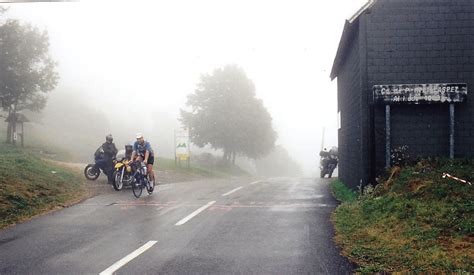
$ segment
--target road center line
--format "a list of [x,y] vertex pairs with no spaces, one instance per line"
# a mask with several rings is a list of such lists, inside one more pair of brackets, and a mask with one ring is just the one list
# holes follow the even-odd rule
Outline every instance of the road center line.
[[115,263],[111,266],[105,270],[100,273],[99,275],[107,275],[112,274],[126,264],[150,248],[158,242],[156,241],[150,241],[145,244],[131,253]]
[[216,201],[212,201],[210,202],[196,210],[192,213],[181,220],[174,225],[179,226],[184,224],[191,219],[207,208],[211,206],[212,204],[216,203]]
[[226,196],[231,194],[243,188],[241,185],[240,187],[238,187],[224,194],[222,194],[222,196]]

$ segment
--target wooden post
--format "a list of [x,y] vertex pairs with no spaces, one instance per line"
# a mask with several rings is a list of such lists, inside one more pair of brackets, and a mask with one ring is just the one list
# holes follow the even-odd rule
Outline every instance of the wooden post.
[[177,162],[176,149],[176,130],[174,130],[174,153],[175,163],[175,167],[177,166]]
[[454,159],[454,138],[455,124],[455,112],[454,114],[455,109],[453,108],[455,108],[453,103],[450,103],[449,107],[450,113],[450,118],[449,137],[449,155],[450,159]]
[[16,145],[17,136],[16,121],[16,116],[15,119],[14,117],[15,121],[12,121],[12,135],[13,133],[12,144],[15,145]]
[[12,128],[12,124],[9,120],[7,123],[7,143],[10,144],[12,143],[12,135],[13,137]]
[[385,107],[386,125],[386,163],[385,167],[388,168],[390,168],[391,164],[391,153],[390,151],[391,147],[390,136],[391,132],[390,125],[390,105],[387,104]]
[[21,146],[24,147],[24,124],[25,123],[21,122]]

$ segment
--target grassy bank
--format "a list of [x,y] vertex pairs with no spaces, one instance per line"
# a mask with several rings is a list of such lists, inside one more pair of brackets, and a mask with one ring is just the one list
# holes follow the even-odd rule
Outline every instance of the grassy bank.
[[422,162],[413,167],[397,168],[392,169],[390,177],[374,188],[367,188],[363,195],[355,199],[355,194],[339,182],[332,183],[334,195],[343,202],[336,210],[333,216],[336,232],[336,241],[342,248],[344,254],[359,265],[362,272],[397,271],[432,272],[438,273],[457,272],[474,272],[474,186],[442,178],[442,173],[446,172],[464,179],[474,179],[473,161],[452,161]]
[[3,144],[0,144],[0,155],[2,156],[0,160],[0,228],[22,221],[36,215],[58,207],[70,204],[87,196],[87,192],[80,174],[43,160],[34,152],[16,147]]

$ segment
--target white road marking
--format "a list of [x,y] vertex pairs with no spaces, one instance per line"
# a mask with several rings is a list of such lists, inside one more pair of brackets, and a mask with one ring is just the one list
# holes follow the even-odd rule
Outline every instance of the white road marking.
[[231,194],[243,188],[241,185],[240,187],[238,187],[224,194],[222,194],[222,196],[226,196]]
[[252,185],[262,182],[261,181],[261,180],[256,180],[258,181],[255,181],[249,184]]
[[112,274],[126,264],[150,248],[158,242],[156,241],[150,241],[145,244],[128,255],[115,263],[111,266],[105,270],[100,273],[99,275],[107,275]]
[[212,204],[216,203],[216,201],[212,201],[201,207],[192,213],[175,224],[177,226],[183,225],[184,224],[191,219],[207,208],[211,206]]

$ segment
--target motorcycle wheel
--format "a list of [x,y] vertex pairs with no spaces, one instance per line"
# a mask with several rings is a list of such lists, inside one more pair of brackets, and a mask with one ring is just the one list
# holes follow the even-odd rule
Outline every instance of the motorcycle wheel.
[[136,182],[132,183],[132,190],[135,197],[138,198],[141,196],[143,187],[141,180],[140,182]]
[[123,188],[123,181],[121,179],[121,172],[119,171],[114,171],[114,179],[113,186],[116,191],[121,191]]
[[329,167],[328,176],[330,178],[332,178],[332,175],[337,166],[337,164],[333,164]]
[[323,169],[322,171],[321,169],[320,178],[324,178],[326,174],[326,169]]
[[95,168],[94,165],[95,164],[89,164],[85,167],[84,172],[85,178],[92,181],[97,179],[99,177],[100,173],[100,169]]
[[147,190],[147,191],[150,196],[153,192],[155,187],[155,180],[151,181],[153,180],[150,180],[150,178],[148,179]]
[[335,167],[331,166],[329,169],[328,174],[328,178],[332,178],[332,175],[334,171]]

